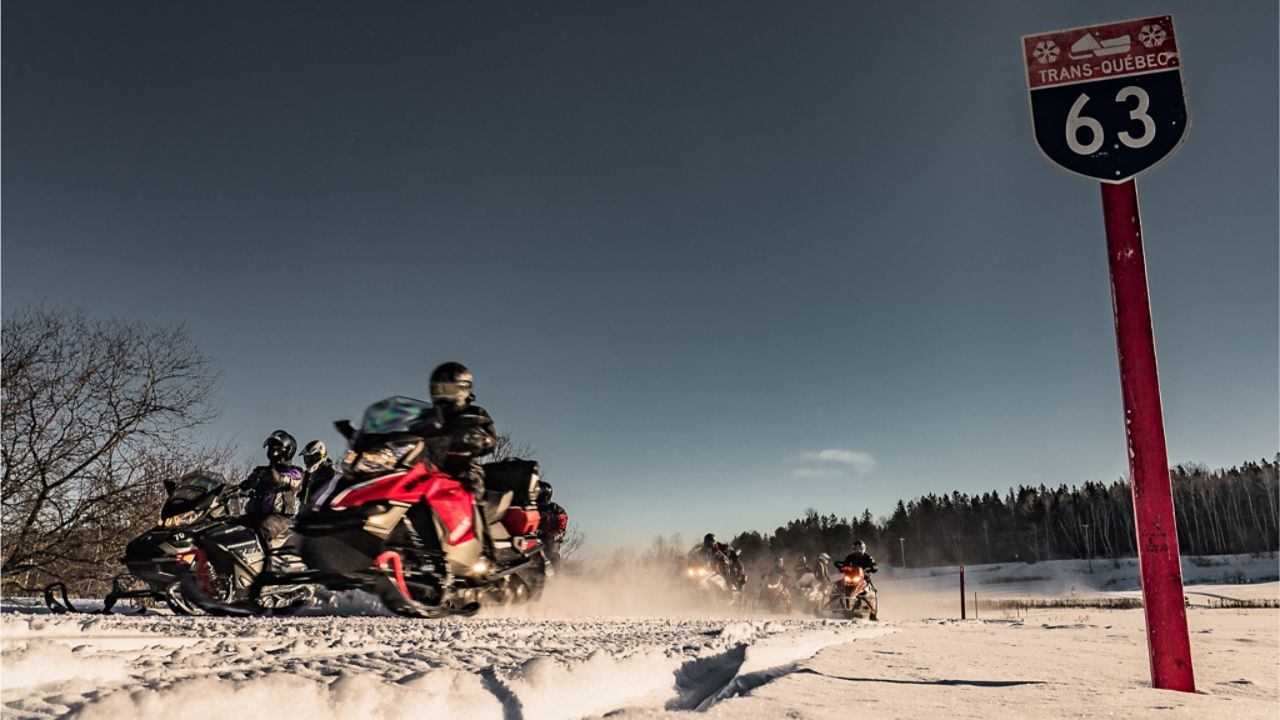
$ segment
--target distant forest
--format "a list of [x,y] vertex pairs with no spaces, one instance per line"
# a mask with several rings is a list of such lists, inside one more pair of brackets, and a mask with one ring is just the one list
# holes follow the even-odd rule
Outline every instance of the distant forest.
[[[898,504],[890,517],[874,520],[869,510],[856,519],[822,515],[814,510],[767,535],[754,531],[738,534],[731,542],[749,559],[758,561],[771,556],[784,556],[789,566],[795,555],[828,552],[837,560],[847,554],[854,538],[863,540],[881,565],[916,567],[959,564],[1136,556],[1133,503],[1128,480],[1121,479],[1109,484],[1087,482],[1081,487],[1018,486],[1001,497],[996,491],[972,497],[959,492],[921,497]],[[1276,551],[1280,542],[1280,456],[1271,461],[1248,462],[1228,470],[1210,470],[1201,465],[1180,465],[1170,471],[1181,555],[1237,554]]]

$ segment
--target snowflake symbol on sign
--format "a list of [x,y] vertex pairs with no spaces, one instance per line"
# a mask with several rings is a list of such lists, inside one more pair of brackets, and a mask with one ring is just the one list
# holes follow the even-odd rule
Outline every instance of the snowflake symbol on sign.
[[1156,47],[1162,45],[1167,38],[1167,34],[1160,24],[1143,25],[1139,32],[1138,37],[1145,47],[1150,48]]
[[1056,61],[1060,53],[1059,47],[1051,40],[1047,40],[1038,42],[1033,51],[1034,58],[1041,64],[1050,64]]

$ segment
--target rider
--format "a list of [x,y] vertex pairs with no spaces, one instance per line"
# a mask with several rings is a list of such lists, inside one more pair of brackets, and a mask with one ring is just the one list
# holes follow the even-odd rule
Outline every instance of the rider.
[[864,542],[860,540],[855,540],[852,547],[853,552],[846,556],[842,562],[842,566],[852,566],[864,568],[868,573],[875,573],[878,569],[877,563],[866,551],[866,547]]
[[814,563],[813,570],[816,580],[824,587],[830,583],[831,575],[830,567],[831,559],[830,555],[825,552],[819,554]]
[[335,467],[331,459],[327,458],[326,447],[321,440],[313,440],[304,447],[302,458],[305,468],[302,480],[302,489],[299,506],[305,506],[311,497],[332,481],[336,473]]
[[788,584],[787,571],[783,557],[779,556],[775,562],[765,574],[762,579],[768,584],[772,584],[781,583],[785,588]]
[[481,406],[471,404],[476,399],[472,392],[473,378],[471,373],[462,363],[446,362],[436,367],[430,375],[430,393],[433,404],[440,409],[444,422],[443,432],[452,438],[444,465],[441,469],[466,486],[476,497],[477,503],[483,502],[484,493],[484,470],[479,458],[493,451],[498,443],[492,418]]
[[296,440],[284,430],[275,430],[262,444],[267,450],[268,465],[256,467],[237,487],[247,494],[248,500],[241,520],[247,526],[256,530],[266,545],[270,545],[288,531],[296,505],[297,494],[302,480],[302,470],[291,463],[296,451]]
[[866,572],[866,578],[870,588],[869,593],[872,599],[871,611],[868,618],[873,621],[877,620],[877,608],[875,602],[876,589],[870,578],[870,574],[877,572],[878,567],[875,561],[866,551],[865,543],[860,540],[855,540],[853,544],[853,552],[846,556],[842,562],[842,566],[851,566],[863,568]]
[[797,564],[791,569],[798,584],[806,574],[813,573],[814,571],[809,562],[806,555],[800,554],[797,559]]
[[538,530],[538,535],[546,549],[547,559],[553,567],[558,567],[561,559],[560,552],[561,542],[566,532],[567,526],[567,513],[561,505],[552,501],[553,487],[544,481],[539,481],[539,489],[536,502],[540,518]]
[[727,544],[720,543],[713,533],[708,533],[704,537],[700,550],[707,556],[714,569],[724,577],[740,591],[745,584],[745,574],[742,570],[739,558],[740,552]]

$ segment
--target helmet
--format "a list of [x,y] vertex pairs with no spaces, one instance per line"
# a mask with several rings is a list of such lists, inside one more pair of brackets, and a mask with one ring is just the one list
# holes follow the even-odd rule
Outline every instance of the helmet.
[[434,404],[449,407],[460,407],[470,400],[475,399],[471,393],[473,381],[473,376],[465,366],[456,362],[446,362],[436,367],[430,375],[430,395]]
[[550,502],[552,497],[553,491],[552,485],[544,481],[539,481],[539,488],[536,502],[539,504],[545,504]]
[[798,564],[804,566],[808,566],[808,560],[806,555],[802,554],[798,556]]
[[718,542],[716,537],[713,533],[709,533],[704,536],[703,543],[703,547],[710,547],[714,546]]
[[866,547],[864,542],[860,540],[855,540],[853,544],[853,551],[857,553],[865,553]]
[[309,468],[315,466],[326,458],[326,448],[324,443],[319,440],[313,440],[304,447],[303,454],[303,462]]
[[262,445],[267,449],[267,456],[273,463],[286,464],[292,460],[296,452],[296,439],[284,430],[276,430],[268,436]]
[[785,569],[785,562],[783,557],[779,556],[776,560],[775,564],[778,569]]
[[831,558],[829,554],[825,552],[819,554],[818,560],[822,562],[830,562]]

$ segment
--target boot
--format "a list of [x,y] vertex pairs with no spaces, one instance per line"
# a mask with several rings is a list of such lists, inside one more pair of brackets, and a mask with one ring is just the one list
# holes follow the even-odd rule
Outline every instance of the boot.
[[481,541],[483,549],[481,554],[488,560],[488,564],[491,568],[496,566],[496,562],[497,556],[488,527],[488,522],[484,508],[484,501],[477,501],[475,506],[476,508],[476,534]]

